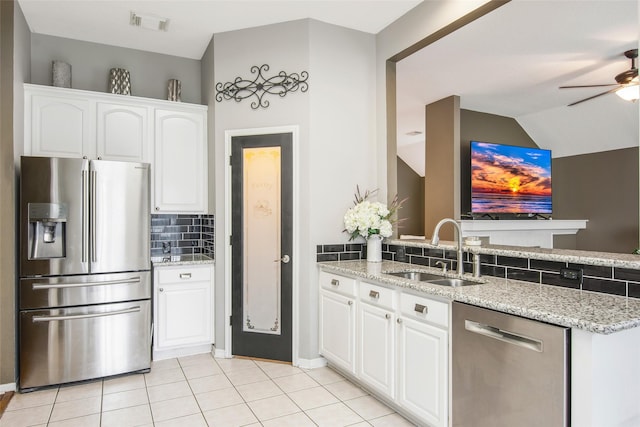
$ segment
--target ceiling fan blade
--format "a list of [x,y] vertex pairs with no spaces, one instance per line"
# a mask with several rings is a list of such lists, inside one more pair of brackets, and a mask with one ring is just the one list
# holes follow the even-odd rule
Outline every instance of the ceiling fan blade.
[[562,86],[558,87],[561,89],[568,88],[582,88],[599,87],[616,86],[619,84],[597,84],[593,85],[578,85]]
[[568,105],[569,106],[573,106],[592,99],[605,95],[609,93],[610,93],[614,92],[619,89],[617,87],[598,94],[592,96],[575,102]]

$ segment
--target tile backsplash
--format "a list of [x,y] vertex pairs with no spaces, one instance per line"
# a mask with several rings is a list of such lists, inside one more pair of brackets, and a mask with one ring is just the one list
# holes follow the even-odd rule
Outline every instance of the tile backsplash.
[[[482,254],[480,258],[482,275],[513,279],[535,283],[585,290],[616,295],[640,298],[640,270],[615,267],[608,267],[524,258]],[[431,267],[436,267],[436,262],[442,261],[448,264],[450,270],[456,270],[457,258],[456,251],[433,248],[426,248],[382,243],[382,256],[384,260],[390,260]],[[366,259],[366,244],[328,244],[317,246],[316,262]],[[561,269],[571,269],[579,272],[579,279],[567,279],[561,275]],[[472,255],[464,251],[464,271],[472,272]]]
[[175,255],[190,254],[204,254],[214,258],[214,215],[182,214],[151,214],[151,231],[150,235],[151,243],[151,257],[158,257],[165,256],[169,254]]

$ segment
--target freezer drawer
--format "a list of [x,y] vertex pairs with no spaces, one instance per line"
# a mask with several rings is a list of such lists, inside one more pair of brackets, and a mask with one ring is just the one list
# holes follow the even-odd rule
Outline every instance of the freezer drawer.
[[151,275],[149,271],[140,271],[138,272],[90,275],[21,279],[19,286],[19,305],[21,310],[87,305],[117,302],[142,299],[149,299],[151,295]]
[[564,427],[569,425],[569,349],[570,329],[527,319],[454,301],[452,308],[452,427],[536,427],[541,426]]
[[19,357],[19,382],[21,390],[50,385],[90,379],[136,371],[150,368],[151,347],[150,324],[151,308],[149,300],[122,303],[47,310],[20,311]]

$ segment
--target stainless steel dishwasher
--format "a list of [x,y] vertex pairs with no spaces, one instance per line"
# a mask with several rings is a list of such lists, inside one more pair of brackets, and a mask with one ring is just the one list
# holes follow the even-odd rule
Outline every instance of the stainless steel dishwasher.
[[459,427],[557,427],[569,426],[570,403],[569,394],[569,373],[570,329],[523,318],[454,301],[452,312],[452,427]]

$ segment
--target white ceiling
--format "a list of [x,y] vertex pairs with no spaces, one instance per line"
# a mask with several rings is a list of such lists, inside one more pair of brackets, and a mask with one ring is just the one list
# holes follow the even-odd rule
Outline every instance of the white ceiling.
[[562,85],[602,84],[615,83],[614,76],[630,68],[630,61],[623,56],[623,51],[638,47],[639,23],[638,1],[634,0],[512,0],[511,2],[401,61],[397,65],[398,121],[398,153],[404,160],[424,177],[424,135],[406,136],[409,131],[424,131],[424,105],[452,95],[459,95],[461,108],[513,117],[542,148],[551,149],[554,157],[560,157],[637,146],[639,142],[639,103],[631,103],[611,94],[571,107],[566,104],[600,93],[608,88],[558,89]]
[[[420,0],[352,0],[348,1],[334,0],[290,0],[282,1],[260,0],[142,0],[135,1],[104,0],[18,0],[32,32],[183,57],[200,60],[213,34],[228,31],[306,18],[310,18],[329,23],[375,34],[421,2]],[[129,25],[130,11],[141,14],[169,18],[168,32],[160,32],[141,29]]]

